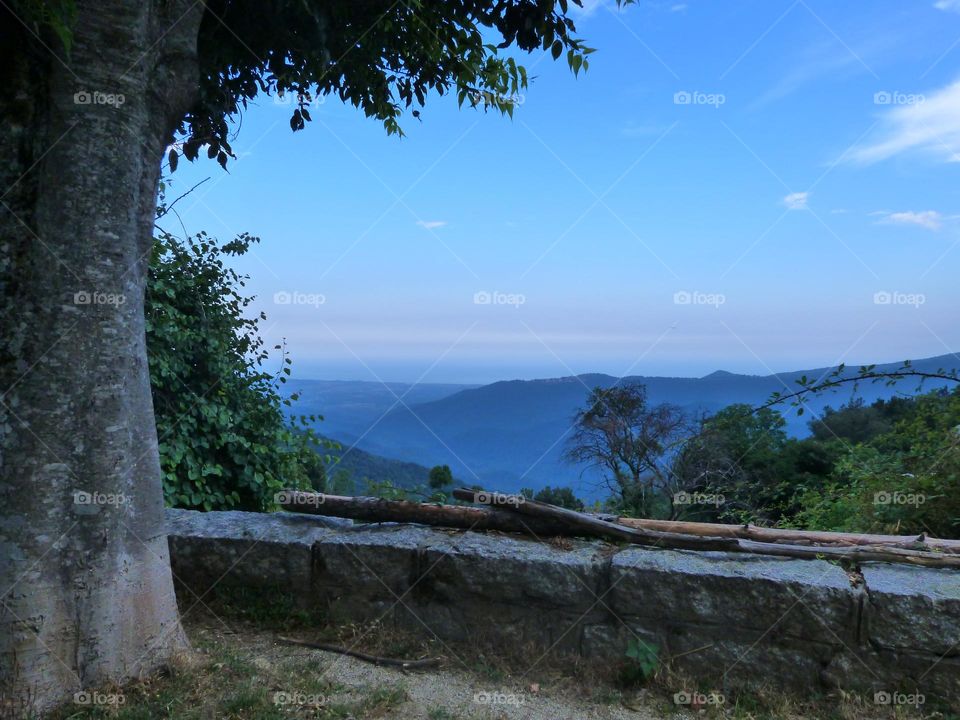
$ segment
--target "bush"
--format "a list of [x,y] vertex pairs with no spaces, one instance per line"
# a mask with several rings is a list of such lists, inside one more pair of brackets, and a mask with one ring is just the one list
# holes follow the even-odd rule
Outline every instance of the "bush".
[[286,410],[297,397],[284,398],[280,391],[290,373],[291,360],[282,346],[277,346],[279,367],[274,374],[264,370],[269,356],[259,335],[259,323],[266,315],[250,318],[243,316],[252,299],[241,294],[246,279],[226,266],[223,259],[242,255],[259,239],[245,234],[223,245],[202,232],[183,241],[164,231],[157,236],[150,263],[146,300],[146,336],[165,499],[171,506],[205,510],[226,509],[267,510],[274,506],[273,495],[282,488],[310,489],[323,483],[323,463],[330,459],[320,457],[313,447],[330,447],[307,427],[317,417],[301,417],[295,422],[288,420]]

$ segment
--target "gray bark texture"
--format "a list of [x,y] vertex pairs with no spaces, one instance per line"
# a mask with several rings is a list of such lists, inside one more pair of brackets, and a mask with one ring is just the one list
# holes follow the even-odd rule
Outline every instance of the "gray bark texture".
[[164,526],[162,488],[145,345],[143,301],[161,159],[173,127],[189,106],[196,88],[196,40],[204,4],[173,0],[79,0],[70,56],[39,28],[26,26],[7,8],[0,19],[0,372],[0,718],[38,713],[73,697],[78,690],[123,681],[155,670],[187,645],[177,613]]

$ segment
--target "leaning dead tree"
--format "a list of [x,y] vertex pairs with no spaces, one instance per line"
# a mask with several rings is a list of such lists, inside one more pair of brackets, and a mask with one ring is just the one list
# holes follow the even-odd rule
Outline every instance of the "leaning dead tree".
[[294,512],[347,518],[372,523],[391,522],[414,523],[471,530],[490,530],[518,533],[540,538],[559,536],[594,538],[655,548],[749,553],[805,559],[823,559],[857,563],[870,561],[904,563],[930,567],[960,568],[960,542],[923,537],[821,533],[740,526],[621,519],[614,521],[509,494],[463,489],[456,489],[453,497],[480,505],[476,507],[386,500],[366,497],[347,497],[295,491],[284,492],[281,504],[283,509]]

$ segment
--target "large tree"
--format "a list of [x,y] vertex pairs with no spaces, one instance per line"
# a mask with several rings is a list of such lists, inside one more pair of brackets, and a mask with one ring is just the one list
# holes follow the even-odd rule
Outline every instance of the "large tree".
[[636,514],[641,517],[652,517],[658,497],[666,494],[672,486],[669,458],[691,432],[691,421],[680,407],[667,403],[652,406],[648,401],[646,386],[639,384],[626,384],[606,388],[596,387],[589,395],[585,406],[576,413],[564,456],[569,462],[594,468],[601,472],[608,490],[612,491],[614,507],[620,512]]
[[526,72],[499,49],[513,47],[565,55],[574,71],[586,66],[587,49],[576,39],[566,0],[8,0],[0,5],[0,331],[0,691],[5,716],[20,708],[44,709],[81,687],[125,679],[156,668],[185,644],[174,599],[164,526],[160,472],[144,336],[143,299],[161,163],[205,154],[225,165],[231,156],[228,124],[257,94],[283,92],[298,97],[290,122],[295,131],[309,121],[309,100],[318,94],[334,94],[398,133],[403,110],[421,104],[430,92],[455,94],[459,100],[512,112],[512,97],[526,83]]

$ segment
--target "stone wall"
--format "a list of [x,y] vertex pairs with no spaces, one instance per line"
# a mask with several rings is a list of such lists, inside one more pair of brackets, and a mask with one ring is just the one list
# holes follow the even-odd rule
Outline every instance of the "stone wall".
[[600,542],[574,541],[559,546],[531,539],[404,525],[356,525],[348,521],[285,513],[199,512],[167,510],[174,575],[200,596],[216,584],[279,588],[303,606],[320,606],[338,620],[380,620],[452,643],[484,641],[546,653],[572,653],[602,660],[621,661],[631,638],[658,646],[660,659],[708,688],[763,687],[796,691],[836,687],[870,693],[920,693],[956,704],[960,698],[960,572],[868,562],[854,575],[826,561],[786,559],[755,555],[613,547]]

